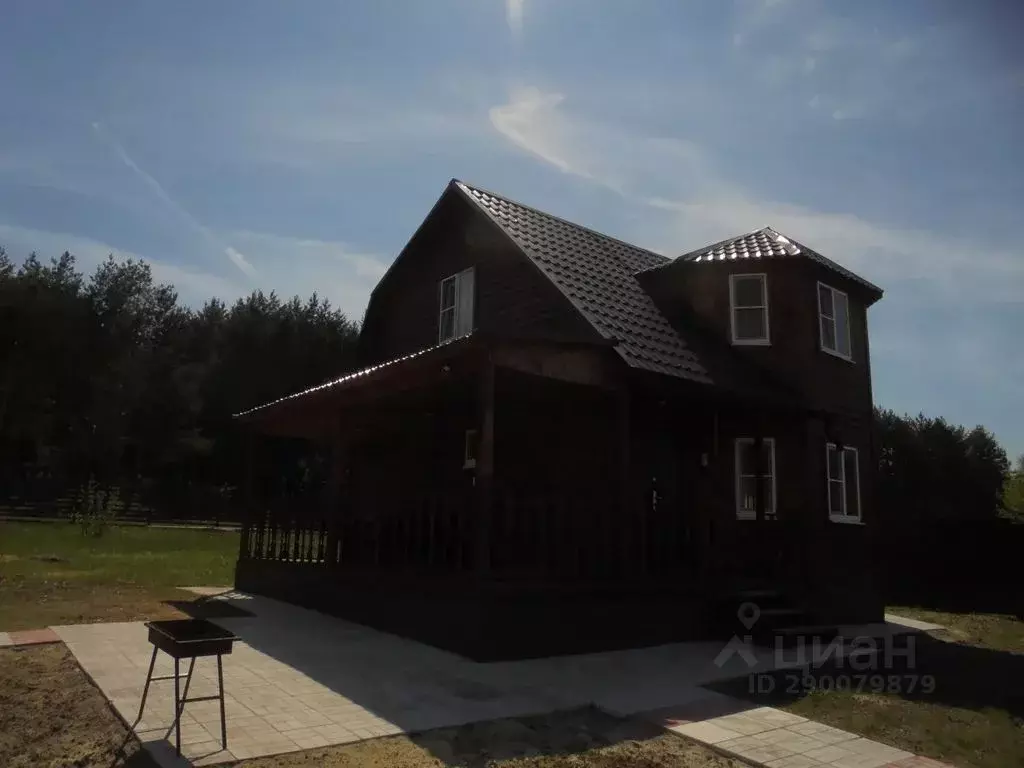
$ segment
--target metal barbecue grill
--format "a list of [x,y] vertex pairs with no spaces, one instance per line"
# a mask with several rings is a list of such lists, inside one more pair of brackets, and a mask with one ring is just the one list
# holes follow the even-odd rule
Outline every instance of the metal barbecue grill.
[[[154,646],[136,724],[141,721],[151,681],[171,679],[175,680],[174,711],[175,744],[176,754],[180,755],[180,719],[186,702],[219,700],[222,744],[222,749],[227,747],[222,660],[222,655],[231,653],[233,644],[238,638],[231,632],[205,619],[183,619],[146,622],[149,642]],[[187,698],[196,659],[209,656],[217,656],[218,695]],[[174,658],[174,675],[152,676],[157,654],[160,649]],[[184,692],[180,692],[180,660],[190,659],[188,672],[185,678]]]

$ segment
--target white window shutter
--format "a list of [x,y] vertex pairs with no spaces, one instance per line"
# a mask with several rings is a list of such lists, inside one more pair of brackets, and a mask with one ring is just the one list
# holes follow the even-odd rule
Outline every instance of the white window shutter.
[[474,285],[474,269],[471,268],[462,272],[458,276],[456,327],[456,336],[460,337],[472,333],[474,326],[474,298],[475,294]]

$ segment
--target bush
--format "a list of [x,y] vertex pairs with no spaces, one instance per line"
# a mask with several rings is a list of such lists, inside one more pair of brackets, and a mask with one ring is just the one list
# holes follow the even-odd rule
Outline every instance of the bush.
[[103,488],[91,476],[89,480],[76,494],[70,515],[71,522],[79,525],[84,536],[101,537],[117,517],[117,510],[120,505],[119,491],[115,488]]
[[1008,477],[1004,490],[1003,502],[1004,514],[1009,517],[1024,521],[1024,454],[1017,458],[1015,469]]

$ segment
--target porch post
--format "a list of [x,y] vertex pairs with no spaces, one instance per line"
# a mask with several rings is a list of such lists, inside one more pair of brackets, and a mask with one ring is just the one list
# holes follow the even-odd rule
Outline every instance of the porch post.
[[633,516],[636,511],[631,503],[633,488],[631,470],[631,425],[630,398],[628,388],[622,388],[618,398],[618,438],[620,465],[619,469],[620,489],[618,514],[614,516],[614,522],[610,527],[613,536],[620,536],[622,567],[620,575],[628,574],[631,564],[631,533],[633,529]]
[[478,574],[483,575],[490,571],[491,561],[491,534],[494,500],[494,434],[495,412],[495,366],[488,355],[479,379],[479,397],[478,395],[480,433],[475,478],[476,534],[474,567]]
[[327,507],[324,511],[326,526],[326,543],[325,564],[329,567],[337,566],[340,562],[339,549],[339,532],[340,526],[339,513],[343,465],[347,458],[345,454],[341,422],[341,416],[331,434],[329,450],[330,474],[328,480],[328,486],[325,502]]
[[254,517],[253,463],[254,439],[251,430],[246,429],[243,434],[243,477],[242,510],[242,534],[240,540],[238,559],[248,559],[251,555],[252,522]]

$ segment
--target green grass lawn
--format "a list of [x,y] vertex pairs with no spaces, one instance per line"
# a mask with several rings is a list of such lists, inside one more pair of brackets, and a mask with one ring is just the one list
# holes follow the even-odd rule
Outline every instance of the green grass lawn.
[[173,588],[191,585],[231,585],[239,540],[237,532],[128,526],[112,526],[100,537],[85,537],[77,526],[64,523],[0,522],[0,631],[31,628],[63,623],[165,617],[170,610],[163,601],[184,596]]
[[935,611],[903,606],[894,606],[887,609],[889,613],[943,625],[946,629],[942,636],[954,641],[1021,653],[1024,653],[1024,622],[1011,615],[983,613],[956,613]]

